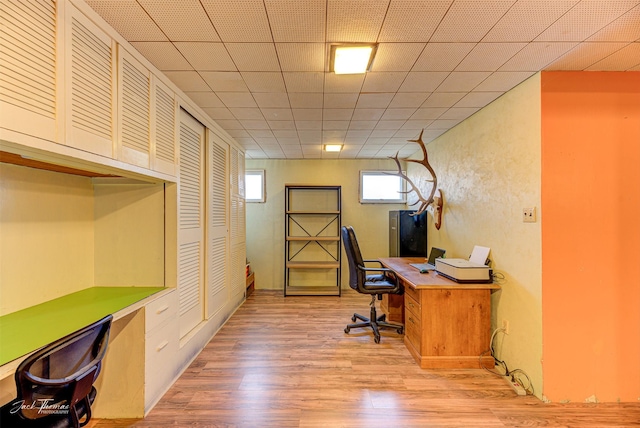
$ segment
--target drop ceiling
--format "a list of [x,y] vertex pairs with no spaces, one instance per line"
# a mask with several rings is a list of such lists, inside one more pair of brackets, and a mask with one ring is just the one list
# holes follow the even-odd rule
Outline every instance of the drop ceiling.
[[[247,158],[379,158],[393,155],[410,156],[418,147],[410,142],[424,128],[424,142],[433,140],[540,70],[640,71],[640,0],[172,0],[86,0],[88,4],[246,149]],[[330,43],[373,42],[379,45],[370,72],[359,75],[336,75],[328,71]],[[321,149],[324,143],[345,144],[341,153],[324,153]]]

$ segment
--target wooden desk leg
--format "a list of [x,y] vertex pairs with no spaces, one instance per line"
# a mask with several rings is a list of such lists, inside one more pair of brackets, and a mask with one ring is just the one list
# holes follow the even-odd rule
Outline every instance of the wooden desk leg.
[[387,321],[400,323],[404,324],[404,296],[395,294],[384,294],[380,306],[382,311],[386,316]]

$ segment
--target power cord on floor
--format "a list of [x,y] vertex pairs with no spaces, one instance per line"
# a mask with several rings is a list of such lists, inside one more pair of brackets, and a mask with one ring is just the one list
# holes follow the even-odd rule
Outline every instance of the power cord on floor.
[[[484,351],[479,357],[480,365],[483,369],[497,376],[510,378],[511,382],[514,382],[521,386],[527,395],[534,395],[534,387],[528,375],[521,369],[509,370],[506,362],[497,358],[495,352],[493,345],[494,339],[498,332],[506,332],[505,328],[500,327],[496,329],[491,336],[488,350]],[[488,368],[482,364],[482,357],[486,356],[489,352],[495,361],[495,365],[503,368],[505,374],[501,374],[493,370],[495,368]],[[526,378],[526,384],[521,380]]]

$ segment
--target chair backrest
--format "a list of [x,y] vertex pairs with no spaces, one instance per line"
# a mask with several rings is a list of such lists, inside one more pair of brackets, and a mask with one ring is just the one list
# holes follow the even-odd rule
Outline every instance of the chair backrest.
[[[18,400],[23,400],[19,415],[27,419],[37,419],[49,416],[57,411],[57,415],[66,411],[75,412],[75,405],[89,395],[93,384],[100,372],[101,364],[107,347],[112,316],[111,314],[96,322],[47,345],[25,359],[16,370],[15,376]],[[43,411],[42,404],[47,406],[47,411]]]
[[361,292],[366,278],[365,272],[357,267],[364,267],[364,262],[359,247],[354,230],[352,226],[342,226],[341,230],[342,234],[342,238],[349,265],[349,283],[350,287]]

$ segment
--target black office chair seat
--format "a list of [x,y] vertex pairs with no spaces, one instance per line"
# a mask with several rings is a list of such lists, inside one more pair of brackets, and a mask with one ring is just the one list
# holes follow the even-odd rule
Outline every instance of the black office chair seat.
[[0,425],[13,428],[30,427],[54,428],[71,427],[77,428],[87,424],[91,418],[91,405],[94,401],[97,392],[93,384],[101,371],[101,363],[107,347],[112,316],[108,316],[42,348],[26,358],[16,369],[15,378],[17,393],[17,398],[6,404],[0,410]]
[[[352,328],[361,328],[368,327],[373,330],[375,344],[380,342],[380,329],[384,328],[395,329],[399,335],[404,333],[404,325],[395,323],[386,322],[386,315],[377,316],[375,302],[382,299],[382,294],[400,294],[404,291],[397,277],[393,271],[382,267],[370,268],[365,267],[365,263],[380,263],[375,260],[363,260],[361,254],[353,228],[349,226],[343,226],[341,231],[344,245],[349,265],[349,286],[362,294],[370,294],[372,298],[370,304],[370,313],[368,318],[355,312],[351,319],[355,324],[348,324],[343,331],[348,334]],[[356,319],[362,321],[356,323]]]

